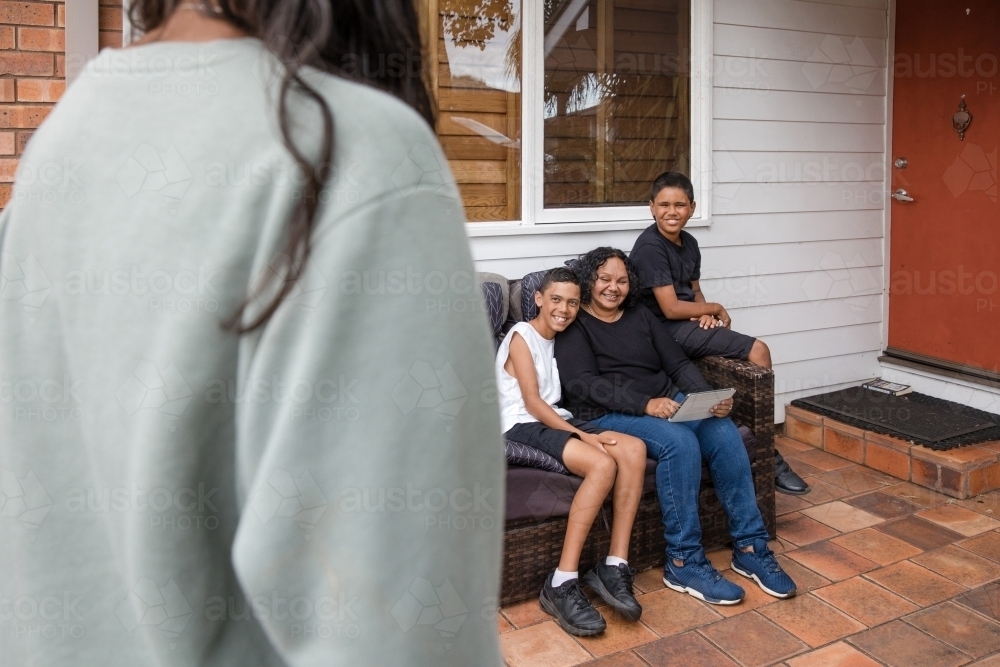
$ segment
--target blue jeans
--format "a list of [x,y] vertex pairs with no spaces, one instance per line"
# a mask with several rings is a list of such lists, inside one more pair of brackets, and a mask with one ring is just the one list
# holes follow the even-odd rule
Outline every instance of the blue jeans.
[[701,551],[701,530],[698,508],[703,456],[707,461],[716,492],[727,515],[730,533],[737,548],[749,546],[757,539],[768,540],[768,534],[756,502],[750,465],[736,425],[727,417],[675,423],[652,416],[630,416],[618,413],[610,413],[592,421],[601,427],[640,438],[645,442],[649,458],[657,459],[656,484],[665,530],[668,557],[683,560]]

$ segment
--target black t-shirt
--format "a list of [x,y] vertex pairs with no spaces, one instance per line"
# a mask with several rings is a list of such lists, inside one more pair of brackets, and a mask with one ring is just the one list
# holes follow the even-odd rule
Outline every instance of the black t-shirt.
[[688,393],[712,389],[670,334],[643,305],[639,305],[623,313],[618,321],[611,323],[601,321],[582,310],[575,321],[555,338],[555,355],[563,391],[563,406],[579,419],[593,420],[611,411],[641,416],[650,398],[668,397],[674,398],[679,390]]
[[660,320],[666,320],[653,294],[652,288],[672,284],[678,300],[695,302],[692,281],[700,280],[701,257],[697,242],[692,235],[683,230],[679,233],[682,245],[678,246],[663,236],[655,223],[642,232],[636,241],[630,254],[630,258],[637,270],[641,289],[640,293],[643,304]]

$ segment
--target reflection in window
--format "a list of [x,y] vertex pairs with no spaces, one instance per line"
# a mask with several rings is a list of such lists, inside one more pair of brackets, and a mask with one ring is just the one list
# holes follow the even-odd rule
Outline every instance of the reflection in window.
[[690,0],[544,0],[545,28],[544,142],[545,158],[544,205],[548,207],[638,204],[648,202],[648,189],[655,176],[668,169],[690,171],[689,112]]
[[419,4],[431,92],[437,101],[439,113],[437,132],[459,186],[469,222],[520,220],[521,52],[521,0],[420,0]]

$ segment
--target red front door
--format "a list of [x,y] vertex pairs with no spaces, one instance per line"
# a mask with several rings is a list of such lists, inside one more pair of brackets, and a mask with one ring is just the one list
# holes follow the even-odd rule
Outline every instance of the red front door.
[[[967,0],[961,4],[936,0],[897,0],[892,129],[892,179],[890,263],[889,352],[944,365],[998,373],[1000,366],[1000,210],[998,206],[998,146],[1000,142],[1000,3],[995,0]],[[963,96],[971,121],[962,140],[953,126],[953,115],[959,111]]]

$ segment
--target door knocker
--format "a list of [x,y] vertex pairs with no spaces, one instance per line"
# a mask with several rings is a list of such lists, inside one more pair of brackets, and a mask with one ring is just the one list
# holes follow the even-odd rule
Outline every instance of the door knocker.
[[971,122],[973,117],[967,110],[964,93],[961,97],[958,111],[952,117],[953,126],[954,130],[958,133],[960,141],[964,141],[965,132]]

